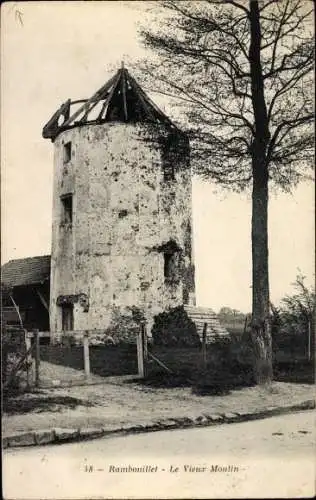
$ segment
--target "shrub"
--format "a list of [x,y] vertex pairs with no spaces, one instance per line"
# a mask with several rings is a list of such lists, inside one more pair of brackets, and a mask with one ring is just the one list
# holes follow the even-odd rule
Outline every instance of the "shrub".
[[76,346],[78,343],[79,342],[74,335],[64,335],[64,333],[61,337],[60,342],[62,346],[70,348]]
[[141,384],[144,385],[155,387],[171,388],[174,387],[184,387],[191,386],[192,382],[190,378],[192,374],[186,369],[180,370],[171,374],[161,369],[157,369],[157,370],[150,372],[145,378],[140,381]]
[[17,349],[16,346],[13,346],[4,339],[2,343],[2,352],[1,375],[2,388],[4,397],[12,396],[24,390],[25,388],[25,373],[28,368],[26,360],[21,364],[19,370],[15,372],[17,365],[20,364],[21,357],[24,353],[22,349]]
[[145,319],[143,311],[135,306],[125,307],[127,308],[122,309],[118,307],[113,307],[112,312],[112,316],[110,326],[105,330],[104,335],[104,343],[108,343],[110,337],[113,341],[115,345],[120,342],[136,343],[136,334],[140,327],[140,325]]
[[177,346],[196,346],[200,344],[200,340],[197,332],[195,323],[189,318],[183,306],[179,306],[174,308],[173,308],[166,312],[163,312],[155,316],[154,320],[154,324],[152,328],[152,334],[154,345]]
[[274,376],[275,380],[286,382],[298,383],[313,384],[315,383],[315,368],[314,363],[311,359],[310,361],[306,360],[300,361],[294,359],[289,361],[283,362],[279,362],[275,363],[274,368]]
[[208,366],[206,370],[201,372],[196,375],[194,384],[192,389],[194,393],[201,395],[223,395],[227,394],[232,390],[244,387],[247,387],[255,385],[255,383],[252,366],[241,364],[237,361],[236,361],[230,365],[223,363],[216,367],[212,366]]
[[310,344],[311,354],[314,350],[315,322],[315,291],[307,287],[305,283],[305,276],[298,275],[293,285],[297,293],[287,296],[282,300],[279,308],[272,307],[272,332],[274,351],[282,350],[286,350],[294,356],[297,353],[306,353],[307,349],[307,345],[310,337],[311,346]]
[[[231,390],[243,387],[254,385],[253,370],[249,360],[240,361],[240,353],[236,348],[236,342],[227,341],[222,338],[209,347],[211,354],[210,359],[205,369],[198,371],[195,375],[194,379],[193,392],[202,395],[223,395],[228,394]],[[238,344],[242,345],[241,340]]]

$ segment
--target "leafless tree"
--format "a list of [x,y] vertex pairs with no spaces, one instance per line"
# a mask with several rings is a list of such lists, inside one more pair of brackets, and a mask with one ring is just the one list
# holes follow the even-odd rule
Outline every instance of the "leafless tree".
[[149,23],[140,30],[143,44],[154,51],[154,56],[144,64],[143,78],[147,78],[150,88],[175,98],[185,112],[187,129],[192,139],[192,161],[196,171],[204,177],[236,190],[252,188],[252,260],[253,270],[252,337],[255,355],[255,376],[258,384],[272,381],[272,354],[269,306],[268,241],[268,192],[271,184],[287,190],[304,178],[313,162],[313,121],[314,117],[313,84],[314,45],[313,38],[313,3],[308,0],[237,0],[207,0],[193,1],[167,0],[149,5],[156,22]]

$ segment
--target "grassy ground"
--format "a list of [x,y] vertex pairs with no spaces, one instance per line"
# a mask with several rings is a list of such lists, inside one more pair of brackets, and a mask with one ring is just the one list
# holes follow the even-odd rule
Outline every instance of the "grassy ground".
[[296,360],[289,362],[283,362],[275,363],[274,368],[274,377],[275,381],[296,383],[313,384],[315,383],[315,365],[313,361],[308,362],[305,360],[303,361]]
[[[131,345],[126,344],[115,346],[89,346],[90,365],[91,373],[98,376],[110,376],[137,373],[137,352],[136,345]],[[68,368],[72,368],[82,372],[84,368],[83,357],[83,350],[82,346],[74,346],[70,347],[54,345],[40,347],[40,352],[41,361],[50,363],[58,366],[60,365]]]
[[[227,357],[229,353],[214,353],[212,345],[208,347],[206,357],[208,368],[204,373],[202,367],[202,353],[200,348],[169,348],[158,346],[149,348],[152,353],[172,371],[171,375],[155,361],[149,358],[147,379],[143,384],[152,387],[195,387],[199,393],[207,393],[207,385],[210,393],[218,393],[239,387],[253,385],[251,361],[244,358],[244,354],[238,357],[235,352],[232,358]],[[82,357],[82,349],[66,349],[61,350],[63,355],[59,357],[60,352],[52,350],[46,352],[46,362],[43,354],[40,365],[40,387],[51,387],[68,386],[86,383]],[[103,383],[108,376],[123,375],[124,371],[120,374],[120,370],[123,364],[126,374],[137,376],[137,361],[136,352],[113,349],[94,348],[90,350],[91,383]],[[274,363],[274,377],[276,381],[300,383],[314,383],[314,365],[312,361],[308,363],[304,357],[294,358],[279,351]],[[220,368],[218,361],[218,355],[224,362],[224,367]],[[35,380],[34,363],[30,379]],[[25,385],[26,377],[24,372],[23,376]]]

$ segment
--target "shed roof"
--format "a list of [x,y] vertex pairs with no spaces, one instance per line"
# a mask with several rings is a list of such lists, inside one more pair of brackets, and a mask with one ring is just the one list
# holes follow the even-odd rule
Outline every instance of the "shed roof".
[[217,316],[214,311],[210,308],[195,306],[184,305],[184,308],[189,318],[195,323],[200,340],[202,341],[203,333],[202,334],[205,323],[206,323],[208,327],[206,337],[206,343],[210,343],[214,342],[217,338],[229,338],[230,336],[229,332],[222,326]]
[[11,260],[1,267],[1,279],[3,284],[9,287],[24,286],[42,283],[43,282],[49,280],[50,276],[50,269],[51,255],[45,255],[43,256],[39,256],[20,259]]
[[161,123],[167,125],[170,129],[179,130],[172,122],[147,95],[136,81],[130,74],[127,69],[122,66],[113,77],[98,90],[91,98],[74,101],[68,99],[56,112],[43,128],[43,137],[54,140],[60,132],[73,127],[90,124],[100,124],[106,122],[116,121],[125,122],[144,122]]

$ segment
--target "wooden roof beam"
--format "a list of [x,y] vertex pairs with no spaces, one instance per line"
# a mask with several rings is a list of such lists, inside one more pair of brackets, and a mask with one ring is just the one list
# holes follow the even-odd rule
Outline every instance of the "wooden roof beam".
[[128,121],[127,101],[126,98],[126,70],[124,70],[124,64],[122,61],[122,93],[123,101],[124,115],[125,121]]
[[[137,90],[140,98],[145,104],[146,108],[149,109],[152,107],[161,119],[173,127],[176,127],[173,123],[158,107],[149,97],[143,90],[132,76],[129,73],[129,78]],[[150,113],[154,120],[156,118],[150,109]]]
[[110,101],[119,82],[120,76],[121,76],[120,69],[115,76],[115,80],[113,83],[113,85],[106,99],[105,100],[100,113],[97,119],[97,121],[101,121],[102,120],[102,116]]
[[163,112],[150,98],[143,90],[139,85],[139,90],[147,101],[161,118],[166,122],[171,125],[171,126],[176,127],[173,123]]
[[[108,91],[119,72],[115,75],[89,99],[63,124],[63,127],[69,126],[71,122],[73,122],[81,113],[86,111],[90,106],[92,104],[96,101],[95,105],[100,99],[100,95],[102,95],[106,92]],[[89,111],[91,110],[93,106],[92,105]]]
[[146,101],[143,97],[140,86],[139,86],[134,78],[127,72],[132,88],[134,87],[134,90],[136,93],[143,106],[145,111],[152,120],[156,119],[155,118],[151,110]]
[[64,103],[60,106],[60,107],[54,114],[51,118],[43,128],[43,130],[42,134],[44,138],[54,138],[59,127],[58,122],[59,117],[62,116],[67,116],[67,113],[69,113],[70,106],[71,100],[69,99]]

